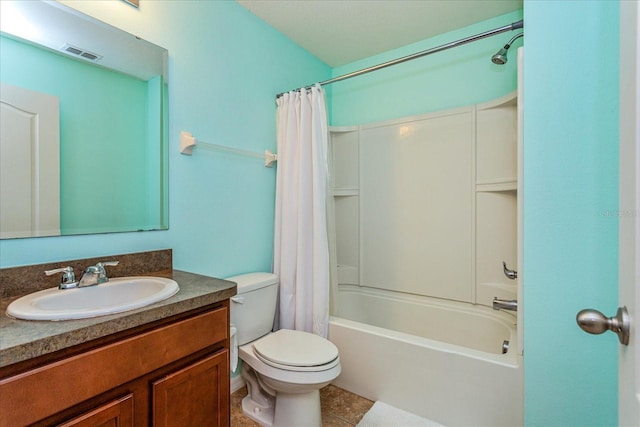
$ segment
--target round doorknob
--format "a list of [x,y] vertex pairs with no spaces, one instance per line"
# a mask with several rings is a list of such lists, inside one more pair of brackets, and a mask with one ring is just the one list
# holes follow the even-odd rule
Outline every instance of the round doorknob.
[[609,318],[597,310],[591,309],[585,309],[580,311],[576,316],[576,320],[581,329],[591,334],[600,334],[610,330],[618,335],[620,343],[628,346],[629,338],[630,321],[626,307],[619,307],[616,316]]

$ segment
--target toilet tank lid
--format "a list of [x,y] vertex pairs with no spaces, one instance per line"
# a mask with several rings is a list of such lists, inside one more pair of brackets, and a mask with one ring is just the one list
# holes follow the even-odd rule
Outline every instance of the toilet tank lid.
[[226,280],[234,282],[237,284],[237,290],[238,294],[248,292],[278,283],[277,277],[274,273],[258,272],[252,273],[239,275],[227,278]]

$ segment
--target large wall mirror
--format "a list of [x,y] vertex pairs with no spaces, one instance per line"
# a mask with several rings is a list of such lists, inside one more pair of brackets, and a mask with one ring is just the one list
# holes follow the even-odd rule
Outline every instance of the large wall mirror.
[[167,50],[55,2],[1,0],[0,13],[1,145],[0,162],[0,239],[168,229],[167,66]]

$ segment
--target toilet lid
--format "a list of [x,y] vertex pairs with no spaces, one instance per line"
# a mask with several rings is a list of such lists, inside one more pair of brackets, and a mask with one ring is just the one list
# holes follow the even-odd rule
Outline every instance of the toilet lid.
[[301,331],[281,329],[256,341],[253,345],[254,351],[258,357],[268,364],[278,367],[278,365],[286,367],[297,367],[301,368],[322,366],[334,361],[338,358],[338,349],[333,343],[317,335]]

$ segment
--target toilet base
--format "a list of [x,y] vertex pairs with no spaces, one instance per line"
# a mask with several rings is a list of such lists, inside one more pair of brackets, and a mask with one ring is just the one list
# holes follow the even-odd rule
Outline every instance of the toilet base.
[[316,389],[306,393],[292,394],[278,393],[276,397],[276,402],[274,426],[283,427],[288,426],[321,427],[321,411],[319,390]]
[[251,395],[247,395],[242,401],[242,408],[245,415],[257,422],[261,425],[267,427],[322,427],[319,390],[314,390],[306,393],[289,394],[285,393],[277,393],[275,401],[275,409],[273,406],[267,407],[259,405],[251,399]]
[[285,384],[275,381],[277,385],[282,386],[280,392],[273,389],[267,393],[264,388],[265,384],[261,384],[259,375],[247,364],[243,364],[242,375],[247,383],[248,395],[243,398],[242,407],[244,414],[265,427],[321,427],[321,413],[319,388],[306,388],[301,392],[301,385],[290,385],[288,392],[281,391]]
[[273,425],[275,408],[272,406],[267,407],[259,405],[251,399],[251,395],[248,395],[243,398],[242,403],[242,409],[244,414],[258,423],[262,426],[267,427],[272,427]]

